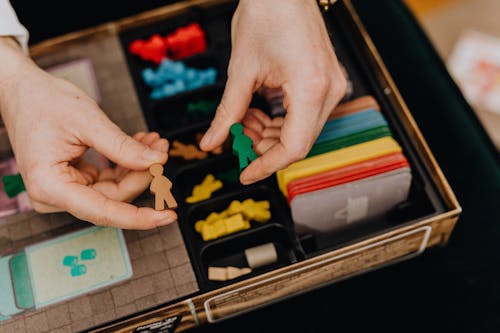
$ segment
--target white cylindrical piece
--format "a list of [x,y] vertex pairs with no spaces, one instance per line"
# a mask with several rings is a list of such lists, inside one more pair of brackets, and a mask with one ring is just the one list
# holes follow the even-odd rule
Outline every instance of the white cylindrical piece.
[[277,252],[274,243],[267,243],[262,245],[251,248],[245,250],[245,256],[249,266],[253,269],[267,265],[277,262],[278,258]]

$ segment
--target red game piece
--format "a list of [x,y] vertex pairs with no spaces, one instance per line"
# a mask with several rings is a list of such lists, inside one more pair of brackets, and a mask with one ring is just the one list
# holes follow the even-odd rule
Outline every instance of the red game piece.
[[140,56],[142,60],[151,61],[157,64],[161,63],[162,60],[167,57],[174,60],[185,58],[193,55],[201,53],[206,51],[207,45],[204,32],[198,23],[193,23],[184,27],[180,27],[173,33],[168,35],[164,38],[158,34],[152,35],[148,41],[139,39],[132,42],[129,46],[129,51],[133,54]]
[[130,44],[129,49],[131,53],[140,56],[144,60],[149,60],[154,62],[158,64],[167,56],[167,46],[162,37],[158,34],[152,35],[148,41],[140,40],[136,40]]
[[192,23],[192,24],[179,28],[172,34],[165,37],[165,42],[168,47],[168,51],[170,58],[175,60],[188,57],[197,54],[201,53],[206,51],[207,45],[204,32],[198,23]]

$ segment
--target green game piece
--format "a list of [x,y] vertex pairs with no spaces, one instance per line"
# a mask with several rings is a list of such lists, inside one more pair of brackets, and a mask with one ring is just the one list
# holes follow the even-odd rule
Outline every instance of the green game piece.
[[86,274],[87,270],[86,266],[82,264],[83,265],[77,265],[72,267],[70,273],[72,277],[76,277],[81,276],[85,274]]
[[12,175],[8,175],[2,176],[2,180],[5,192],[9,198],[12,198],[16,196],[22,192],[27,190],[26,189],[24,183],[20,174],[18,173],[19,174]]
[[92,260],[96,258],[96,250],[92,248],[87,249],[83,250],[82,250],[80,256],[82,260]]
[[188,103],[187,108],[187,113],[199,114],[207,116],[208,115],[213,114],[216,110],[219,104],[219,100],[201,100],[197,102],[192,102]]
[[234,155],[238,156],[240,172],[248,166],[249,162],[253,161],[258,157],[252,148],[253,143],[250,137],[249,137],[243,133],[243,125],[240,123],[236,123],[231,126],[230,131],[233,137],[233,141],[232,150]]
[[63,258],[63,265],[66,266],[72,267],[78,264],[78,258],[79,257],[75,256],[68,255]]

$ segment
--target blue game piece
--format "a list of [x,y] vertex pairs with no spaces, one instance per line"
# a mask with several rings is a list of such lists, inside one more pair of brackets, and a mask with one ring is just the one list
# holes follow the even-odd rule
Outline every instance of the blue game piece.
[[217,76],[217,71],[215,68],[199,69],[186,67],[184,63],[180,61],[173,61],[165,58],[160,64],[156,70],[149,68],[144,69],[142,73],[143,78],[146,84],[153,88],[150,97],[153,99],[159,99],[177,94],[182,92],[199,88],[215,83]]

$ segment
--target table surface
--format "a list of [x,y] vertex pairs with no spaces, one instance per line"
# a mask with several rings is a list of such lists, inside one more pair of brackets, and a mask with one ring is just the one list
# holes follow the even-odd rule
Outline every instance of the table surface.
[[[500,195],[500,157],[474,113],[466,103],[434,49],[410,12],[399,0],[352,0],[432,150],[457,196],[464,211],[447,246],[433,249],[414,259],[359,276],[223,322],[195,330],[201,332],[294,331],[315,332],[377,330],[415,332],[429,331],[460,332],[494,332],[500,324],[498,312],[500,305],[500,244],[500,211],[497,206]],[[119,6],[106,11],[95,1],[62,4],[13,0],[12,4],[31,33],[32,42],[132,14],[173,1],[124,2]],[[45,13],[44,20],[39,20],[40,12]],[[78,12],[78,17],[67,13]]]

